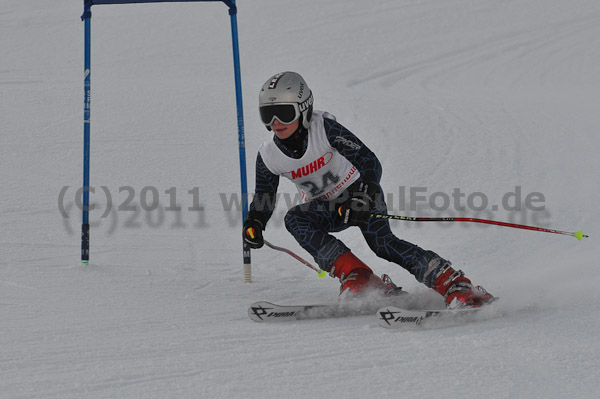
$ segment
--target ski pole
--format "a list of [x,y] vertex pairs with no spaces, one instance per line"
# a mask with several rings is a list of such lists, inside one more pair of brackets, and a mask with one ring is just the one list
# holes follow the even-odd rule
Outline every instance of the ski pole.
[[378,214],[373,213],[369,215],[372,218],[376,218],[398,220],[424,222],[469,222],[489,224],[522,229],[544,232],[572,236],[581,241],[583,237],[588,238],[588,235],[584,235],[582,231],[572,232],[568,232],[545,228],[511,223],[485,219],[454,217],[412,217],[396,215]]
[[301,257],[290,250],[285,248],[276,246],[272,244],[266,240],[264,240],[264,243],[269,247],[275,250],[281,251],[286,253],[293,257],[308,267],[312,269],[317,272],[318,277],[321,278],[325,277],[327,273],[319,268],[314,266],[310,263],[302,258]]

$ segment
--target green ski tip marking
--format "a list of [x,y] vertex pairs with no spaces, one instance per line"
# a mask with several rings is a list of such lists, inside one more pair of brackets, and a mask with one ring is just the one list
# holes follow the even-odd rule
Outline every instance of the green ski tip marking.
[[584,236],[582,231],[577,231],[579,232],[574,233],[574,235],[578,240],[582,240],[583,236]]
[[82,260],[81,263],[86,264],[88,264],[90,262],[86,260]]
[[323,270],[319,270],[321,271],[317,272],[318,277],[321,278],[325,277],[327,273]]

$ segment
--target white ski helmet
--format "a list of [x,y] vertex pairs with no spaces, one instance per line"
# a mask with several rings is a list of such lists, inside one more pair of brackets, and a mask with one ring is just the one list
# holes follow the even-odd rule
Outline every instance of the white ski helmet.
[[312,93],[308,86],[300,74],[293,72],[287,71],[274,75],[265,82],[261,89],[259,96],[259,110],[262,121],[269,131],[275,119],[285,124],[290,124],[302,116],[302,126],[308,130],[313,110],[313,98]]

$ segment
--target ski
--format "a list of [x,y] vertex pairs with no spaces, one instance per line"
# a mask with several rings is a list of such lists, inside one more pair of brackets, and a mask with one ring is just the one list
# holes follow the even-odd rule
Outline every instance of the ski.
[[248,315],[250,319],[256,322],[278,322],[294,320],[305,318],[312,318],[309,316],[318,314],[324,317],[335,315],[338,311],[338,306],[333,304],[329,305],[325,304],[311,305],[279,305],[263,301],[252,303],[248,310]]
[[490,305],[488,304],[481,307],[474,308],[452,309],[427,310],[405,309],[393,306],[387,306],[379,309],[376,314],[379,326],[389,329],[395,329],[410,326],[428,325],[432,322],[469,322],[478,320],[477,314],[487,310]]
[[348,300],[330,304],[296,305],[280,305],[264,301],[259,301],[251,304],[248,310],[248,315],[250,319],[256,322],[279,322],[308,319],[315,319],[358,316],[363,315],[371,315],[383,305],[407,305],[406,294],[394,297],[382,298],[378,298],[374,300]]

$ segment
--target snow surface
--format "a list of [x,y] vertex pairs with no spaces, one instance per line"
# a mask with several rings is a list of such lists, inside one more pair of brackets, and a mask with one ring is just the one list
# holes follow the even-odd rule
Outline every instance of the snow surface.
[[[473,280],[502,298],[499,318],[464,325],[393,333],[378,327],[373,316],[264,325],[251,322],[245,313],[251,301],[267,300],[283,304],[335,302],[339,283],[329,278],[322,279],[287,255],[267,248],[253,252],[252,284],[243,283],[239,213],[224,210],[223,202],[239,191],[237,135],[229,20],[223,3],[94,6],[92,26],[92,183],[98,208],[92,212],[91,265],[79,263],[80,215],[73,201],[82,176],[83,27],[81,1],[3,1],[0,13],[0,182],[0,398],[436,398],[597,398],[600,385],[600,321],[599,181],[600,3],[596,0],[425,0],[239,1],[239,23],[250,190],[254,189],[254,160],[259,144],[270,136],[256,116],[258,89],[270,75],[287,69],[302,73],[314,91],[316,108],[330,111],[379,155],[384,167],[383,186],[396,196],[401,187],[427,187],[427,193],[484,192],[490,200],[487,211],[435,212],[423,202],[415,212],[392,207],[394,213],[486,217],[573,231],[581,229],[591,237],[581,242],[570,237],[491,226],[393,222],[397,235],[449,258]],[[374,257],[354,228],[337,235],[380,274],[384,272],[417,296],[431,297],[405,270]],[[545,211],[490,211],[518,185],[524,196],[535,191],[544,194]],[[281,224],[286,204],[281,203],[266,232],[267,239],[307,257]],[[158,211],[141,210],[142,189],[151,204],[152,190],[155,186],[161,203]],[[116,211],[129,197],[123,186],[131,187],[138,212]],[[113,209],[102,219],[108,201],[101,187],[112,193]],[[170,187],[181,212],[168,211]],[[189,211],[195,195],[204,212]],[[281,192],[296,193],[291,184],[281,183]],[[70,217],[61,217],[60,204]]]

